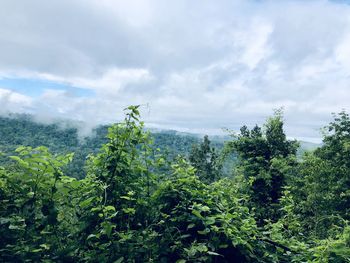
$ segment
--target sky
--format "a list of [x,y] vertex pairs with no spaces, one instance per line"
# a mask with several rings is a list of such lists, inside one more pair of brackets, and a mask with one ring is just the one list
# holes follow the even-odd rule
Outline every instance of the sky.
[[320,129],[332,119],[331,113],[350,109],[350,6],[348,1],[312,0],[210,0],[127,0],[0,0],[0,114],[4,115],[10,112],[35,114],[38,120],[47,122],[60,118],[69,118],[86,123],[88,130],[99,124],[119,121],[123,116],[123,109],[129,105],[140,104],[144,121],[148,127],[213,134],[221,134],[223,128],[236,130],[245,123],[249,126],[262,123],[278,108],[283,107],[287,136],[310,141],[320,141]]

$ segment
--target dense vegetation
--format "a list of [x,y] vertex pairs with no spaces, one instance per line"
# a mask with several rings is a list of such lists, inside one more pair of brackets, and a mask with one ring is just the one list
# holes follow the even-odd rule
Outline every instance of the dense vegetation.
[[[243,126],[238,137],[234,133],[223,149],[213,147],[207,137],[199,144],[193,146],[188,156],[169,159],[162,151],[153,146],[151,133],[145,131],[136,105],[127,109],[125,120],[108,128],[107,138],[99,151],[92,151],[86,162],[86,176],[80,179],[74,178],[65,167],[73,160],[73,154],[66,153],[67,149],[56,149],[54,155],[45,147],[20,146],[0,170],[0,254],[2,262],[239,262],[350,262],[350,229],[348,225],[350,204],[350,118],[345,112],[339,113],[327,127],[322,146],[313,152],[307,153],[301,158],[297,158],[298,142],[287,140],[283,127],[282,112],[276,112],[263,127],[256,126],[251,130]],[[224,174],[222,168],[226,157],[234,154],[239,158],[229,177]],[[40,138],[40,133],[35,133],[32,138]],[[77,137],[71,144],[79,144]]]
[[[85,163],[88,155],[97,153],[103,144],[108,143],[107,135],[109,126],[105,125],[96,127],[89,136],[85,137],[79,136],[78,128],[76,127],[75,123],[65,120],[58,121],[53,124],[47,124],[35,122],[33,116],[22,114],[13,114],[4,118],[0,116],[0,153],[2,152],[2,156],[0,155],[0,163],[6,163],[10,162],[8,156],[12,155],[15,149],[20,146],[29,146],[33,147],[44,146],[48,148],[52,153],[59,154],[74,153],[73,159],[67,166],[63,168],[64,172],[76,178],[84,178],[86,174]],[[200,137],[196,135],[171,131],[160,131],[154,130],[152,133],[153,142],[150,146],[154,149],[159,149],[167,159],[172,160],[179,155],[188,156],[192,150],[192,146],[200,143]],[[223,149],[225,137],[216,137],[211,138],[211,145],[219,151]],[[226,170],[231,169],[234,158],[232,154],[225,164]]]

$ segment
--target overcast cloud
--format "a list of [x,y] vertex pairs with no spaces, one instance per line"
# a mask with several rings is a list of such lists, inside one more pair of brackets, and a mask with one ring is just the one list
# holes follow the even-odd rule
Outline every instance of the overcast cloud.
[[[319,137],[319,129],[331,119],[331,113],[350,108],[350,7],[346,1],[287,1],[220,0],[216,1],[195,0],[191,1],[137,0],[40,0],[0,0],[0,113],[13,112],[30,112],[46,117],[57,117],[72,118],[88,122],[90,126],[116,120],[122,116],[122,109],[131,104],[144,104],[144,117],[149,126],[207,133],[218,133],[222,127],[236,129],[243,124],[260,124],[272,113],[274,108],[284,107],[288,136],[310,139]],[[89,95],[75,94],[66,89],[51,89],[50,85],[38,95],[24,94],[17,90],[1,85],[1,79],[41,80],[89,90]]]

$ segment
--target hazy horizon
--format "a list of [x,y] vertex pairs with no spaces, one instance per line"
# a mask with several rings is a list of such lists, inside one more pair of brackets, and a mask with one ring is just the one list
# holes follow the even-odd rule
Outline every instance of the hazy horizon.
[[[82,140],[86,137],[90,137],[95,135],[94,129],[104,125],[110,125],[114,123],[121,122],[122,119],[111,122],[102,123],[97,125],[90,125],[84,121],[77,121],[73,119],[65,118],[56,118],[44,119],[39,115],[24,113],[25,115],[22,114],[10,113],[0,115],[0,117],[8,118],[13,119],[18,119],[25,116],[29,117],[29,120],[39,124],[46,125],[57,124],[61,129],[72,128],[76,128],[79,136]],[[169,132],[180,133],[185,135],[189,135],[202,137],[209,134],[209,137],[213,137],[217,136],[222,138],[227,137],[231,137],[232,134],[239,134],[239,129],[243,124],[239,127],[237,129],[233,129],[228,127],[224,127],[221,129],[217,129],[210,131],[206,129],[198,130],[186,128],[163,127],[159,127],[158,125],[153,126],[146,123],[145,124],[144,128],[153,132]],[[296,139],[296,140],[308,143],[319,144],[323,142],[321,137],[312,138],[304,137],[292,137],[286,134],[288,139],[292,140]],[[248,126],[248,128],[253,128],[253,126]]]

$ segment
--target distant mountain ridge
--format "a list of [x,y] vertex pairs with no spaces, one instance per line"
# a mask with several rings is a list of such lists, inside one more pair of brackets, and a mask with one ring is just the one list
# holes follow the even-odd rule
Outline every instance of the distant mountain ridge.
[[[81,139],[78,134],[78,127],[74,127],[74,122],[61,120],[56,123],[50,124],[36,123],[34,117],[26,114],[22,115],[14,114],[6,117],[0,117],[0,152],[3,152],[5,156],[0,157],[0,163],[7,161],[6,155],[11,155],[16,148],[21,145],[36,147],[42,145],[47,147],[52,151],[56,153],[62,153],[75,152],[75,158],[68,168],[68,172],[75,177],[82,177],[85,175],[84,168],[86,159],[89,154],[94,154],[98,152],[102,144],[107,142],[106,137],[108,125],[102,125],[95,128],[91,136]],[[171,158],[181,155],[187,156],[191,150],[193,145],[201,142],[203,138],[203,134],[175,131],[177,130],[164,130],[151,128],[153,129],[148,129],[151,133],[154,139],[154,149],[159,148]],[[234,139],[228,135],[210,135],[211,145],[220,151],[224,146],[224,142]],[[303,152],[315,149],[321,145],[309,142],[300,142],[301,146],[298,153],[299,157]]]
[[[188,136],[197,138],[202,139],[205,134],[194,133],[188,132],[183,132],[175,130],[160,129],[154,128],[149,128],[151,129],[146,129],[148,130],[152,133],[159,133],[170,134],[180,136]],[[303,152],[309,151],[313,151],[314,150],[322,145],[322,143],[316,143],[305,141],[297,140],[300,144],[300,150]],[[208,135],[209,139],[214,142],[222,142],[229,141],[233,139],[233,137],[229,135]]]

